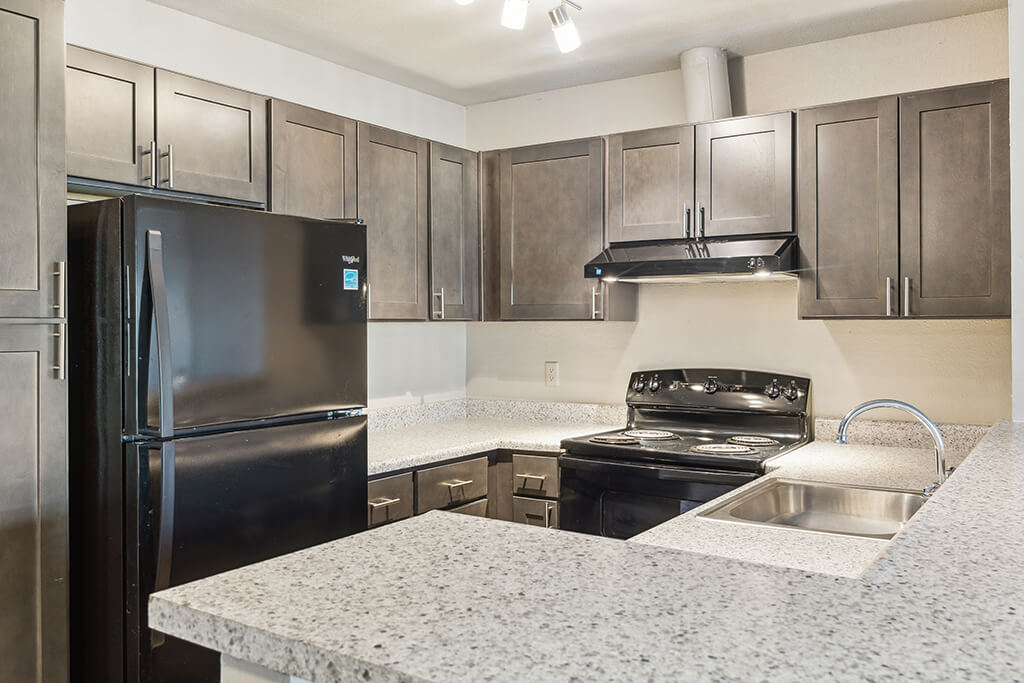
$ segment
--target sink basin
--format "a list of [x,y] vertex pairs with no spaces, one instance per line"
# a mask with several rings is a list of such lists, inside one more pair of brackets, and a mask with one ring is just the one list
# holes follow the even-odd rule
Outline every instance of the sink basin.
[[928,498],[923,493],[906,490],[864,487],[782,479],[768,479],[737,496],[698,514],[699,517],[734,522],[798,529],[810,531],[888,540],[897,534]]

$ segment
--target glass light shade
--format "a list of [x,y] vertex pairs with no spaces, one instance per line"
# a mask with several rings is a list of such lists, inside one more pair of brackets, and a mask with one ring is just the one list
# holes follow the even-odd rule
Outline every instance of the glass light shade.
[[573,51],[580,47],[581,43],[581,39],[573,21],[570,18],[566,23],[556,26],[552,29],[559,48],[562,53],[568,53]]
[[505,0],[501,22],[502,26],[512,29],[518,30],[522,30],[525,26],[529,2],[529,0]]

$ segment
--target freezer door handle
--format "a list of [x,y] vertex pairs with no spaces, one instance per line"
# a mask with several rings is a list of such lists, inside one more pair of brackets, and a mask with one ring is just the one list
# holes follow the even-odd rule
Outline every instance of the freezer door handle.
[[[159,434],[161,438],[169,438],[173,436],[174,427],[171,342],[170,337],[169,307],[163,265],[162,234],[155,230],[148,230],[147,235],[147,278],[150,307],[155,323],[158,380],[159,418]],[[148,327],[148,319],[142,326]]]
[[[160,443],[161,471],[161,481],[159,501],[159,530],[156,542],[156,568],[154,586],[154,591],[160,591],[170,587],[170,575],[173,547],[175,504],[175,453],[173,440]],[[154,646],[160,644],[154,641]]]

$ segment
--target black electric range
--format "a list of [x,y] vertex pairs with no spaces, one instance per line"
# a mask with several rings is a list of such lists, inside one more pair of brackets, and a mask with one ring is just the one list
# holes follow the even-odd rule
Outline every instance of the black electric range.
[[562,440],[560,500],[561,528],[625,539],[711,500],[763,475],[766,462],[806,443],[814,437],[810,397],[811,383],[807,378],[758,371],[727,369],[679,369],[634,372],[627,390],[628,421],[623,429]]

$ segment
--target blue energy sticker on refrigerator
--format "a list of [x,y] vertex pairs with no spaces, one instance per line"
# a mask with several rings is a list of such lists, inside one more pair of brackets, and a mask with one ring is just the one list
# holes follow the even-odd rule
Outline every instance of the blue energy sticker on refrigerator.
[[359,271],[356,269],[343,269],[343,290],[359,290]]

